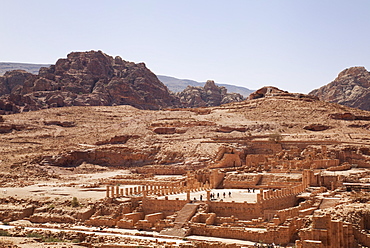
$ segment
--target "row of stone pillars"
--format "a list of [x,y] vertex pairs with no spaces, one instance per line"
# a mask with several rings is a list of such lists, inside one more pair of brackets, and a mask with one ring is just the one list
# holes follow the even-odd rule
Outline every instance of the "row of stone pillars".
[[264,200],[275,199],[282,198],[289,195],[295,194],[295,195],[300,193],[304,191],[305,189],[304,183],[300,185],[294,186],[290,188],[285,188],[273,191],[274,190],[268,190],[264,192],[262,191],[264,190],[259,191],[262,193],[257,194],[257,202],[260,202]]
[[198,187],[188,187],[182,186],[166,185],[142,185],[138,186],[121,188],[118,186],[106,186],[106,197],[109,198],[138,195],[141,194],[144,196],[149,195],[154,195],[161,196],[168,195],[179,194],[187,192],[193,192],[205,190],[210,189],[210,184],[202,185]]

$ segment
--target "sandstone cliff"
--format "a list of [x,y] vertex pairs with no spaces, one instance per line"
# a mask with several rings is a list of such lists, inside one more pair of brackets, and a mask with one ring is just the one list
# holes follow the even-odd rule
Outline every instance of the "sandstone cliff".
[[76,106],[129,105],[142,109],[159,109],[169,107],[178,106],[178,101],[169,91],[165,85],[159,81],[155,75],[142,63],[137,64],[123,60],[118,56],[114,58],[99,51],[91,51],[87,52],[73,52],[68,55],[66,59],[59,59],[56,64],[46,68],[40,68],[38,76],[21,70],[10,71],[0,78],[0,111],[4,113],[14,113],[53,107]]
[[236,93],[227,93],[227,89],[224,87],[220,87],[215,84],[213,80],[208,80],[204,87],[197,86],[197,87],[192,86],[188,86],[185,90],[181,92],[176,94],[179,98],[182,105],[186,107],[199,107],[218,106],[222,104],[233,102],[238,102],[243,100],[243,95]]
[[340,72],[335,80],[328,84],[318,89],[312,91],[308,94],[319,97],[322,100],[333,102],[348,106],[365,110],[370,110],[370,72],[363,67],[351,67]]

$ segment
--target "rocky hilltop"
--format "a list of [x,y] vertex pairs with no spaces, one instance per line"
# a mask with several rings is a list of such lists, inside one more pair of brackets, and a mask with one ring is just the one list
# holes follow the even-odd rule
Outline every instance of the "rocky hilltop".
[[55,64],[48,67],[41,67],[37,75],[23,70],[6,71],[0,78],[0,114],[7,114],[31,111],[55,107],[78,106],[99,106],[130,105],[140,109],[156,110],[165,108],[218,106],[225,103],[244,100],[242,95],[235,93],[227,93],[227,88],[216,86],[212,80],[203,87],[188,87],[182,92],[174,94],[142,63],[135,64],[124,60],[118,56],[114,58],[100,51],[90,51],[88,52],[72,52],[64,59],[59,59]]
[[351,67],[340,72],[335,80],[328,84],[318,89],[312,91],[308,94],[319,97],[322,100],[338,103],[347,106],[364,110],[370,110],[370,72],[363,67]]
[[195,86],[189,86],[183,91],[179,93],[176,93],[176,96],[179,97],[180,101],[183,106],[190,107],[201,107],[214,106],[218,106],[222,104],[233,102],[238,102],[244,100],[243,95],[236,93],[227,93],[227,89],[222,86],[217,86],[214,81],[208,80],[204,86],[205,87]]
[[54,107],[77,106],[130,105],[140,109],[159,109],[178,105],[177,99],[172,95],[164,84],[160,82],[154,74],[142,63],[135,64],[124,60],[118,56],[114,58],[99,51],[90,51],[88,52],[72,52],[64,59],[59,59],[56,64],[49,67],[40,68],[38,75],[35,75],[22,70],[18,70],[6,72],[0,79],[0,109],[3,112],[13,113]]

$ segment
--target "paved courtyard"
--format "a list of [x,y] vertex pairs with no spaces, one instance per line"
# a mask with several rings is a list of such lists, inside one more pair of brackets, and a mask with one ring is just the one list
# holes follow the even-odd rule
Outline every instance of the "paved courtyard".
[[[248,191],[247,189],[213,189],[212,188],[211,193],[213,196],[211,200],[214,201],[233,202],[231,201],[238,202],[244,202],[253,203],[257,201],[257,194],[261,191],[257,189],[253,192],[252,188]],[[206,201],[207,195],[206,191],[201,191],[197,192],[191,192],[190,195],[190,199],[194,201],[194,200],[199,201]],[[174,200],[177,198],[180,200],[185,200],[186,198],[186,192],[181,194],[169,195],[168,198],[170,200]],[[163,199],[166,197],[162,196],[157,199]]]

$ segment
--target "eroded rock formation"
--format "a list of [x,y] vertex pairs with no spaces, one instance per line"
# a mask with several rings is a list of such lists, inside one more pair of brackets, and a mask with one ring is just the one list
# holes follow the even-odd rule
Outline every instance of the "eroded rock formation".
[[178,105],[178,101],[147,67],[142,63],[137,64],[123,60],[118,56],[114,58],[99,51],[91,51],[87,52],[73,52],[68,55],[66,59],[60,59],[53,65],[48,68],[41,68],[38,75],[34,75],[30,73],[20,70],[10,71],[0,78],[0,112],[14,113],[54,107],[75,106],[127,105],[130,105],[142,109],[159,109]]
[[220,87],[216,85],[214,81],[208,80],[204,87],[200,87],[188,86],[185,90],[181,92],[176,94],[179,98],[182,104],[186,107],[197,107],[218,106],[226,103],[242,101],[244,97],[240,94],[236,93],[227,93],[227,89],[224,87]]
[[216,86],[213,81],[208,81],[204,87],[188,87],[182,93],[172,94],[165,85],[142,63],[135,64],[124,60],[118,56],[114,58],[100,51],[90,51],[88,52],[73,52],[67,55],[67,58],[58,60],[54,66],[40,68],[38,75],[21,70],[7,71],[4,76],[0,76],[0,114],[6,114],[24,112],[56,107],[75,106],[101,106],[130,105],[140,109],[147,109],[154,110],[166,108],[187,107],[185,108],[212,106],[218,106],[222,104],[243,100],[243,96],[236,93],[227,93],[227,88]]
[[365,110],[370,110],[370,72],[363,67],[351,67],[340,72],[335,80],[328,84],[312,91],[308,94],[319,97],[322,100],[333,102],[348,106]]

